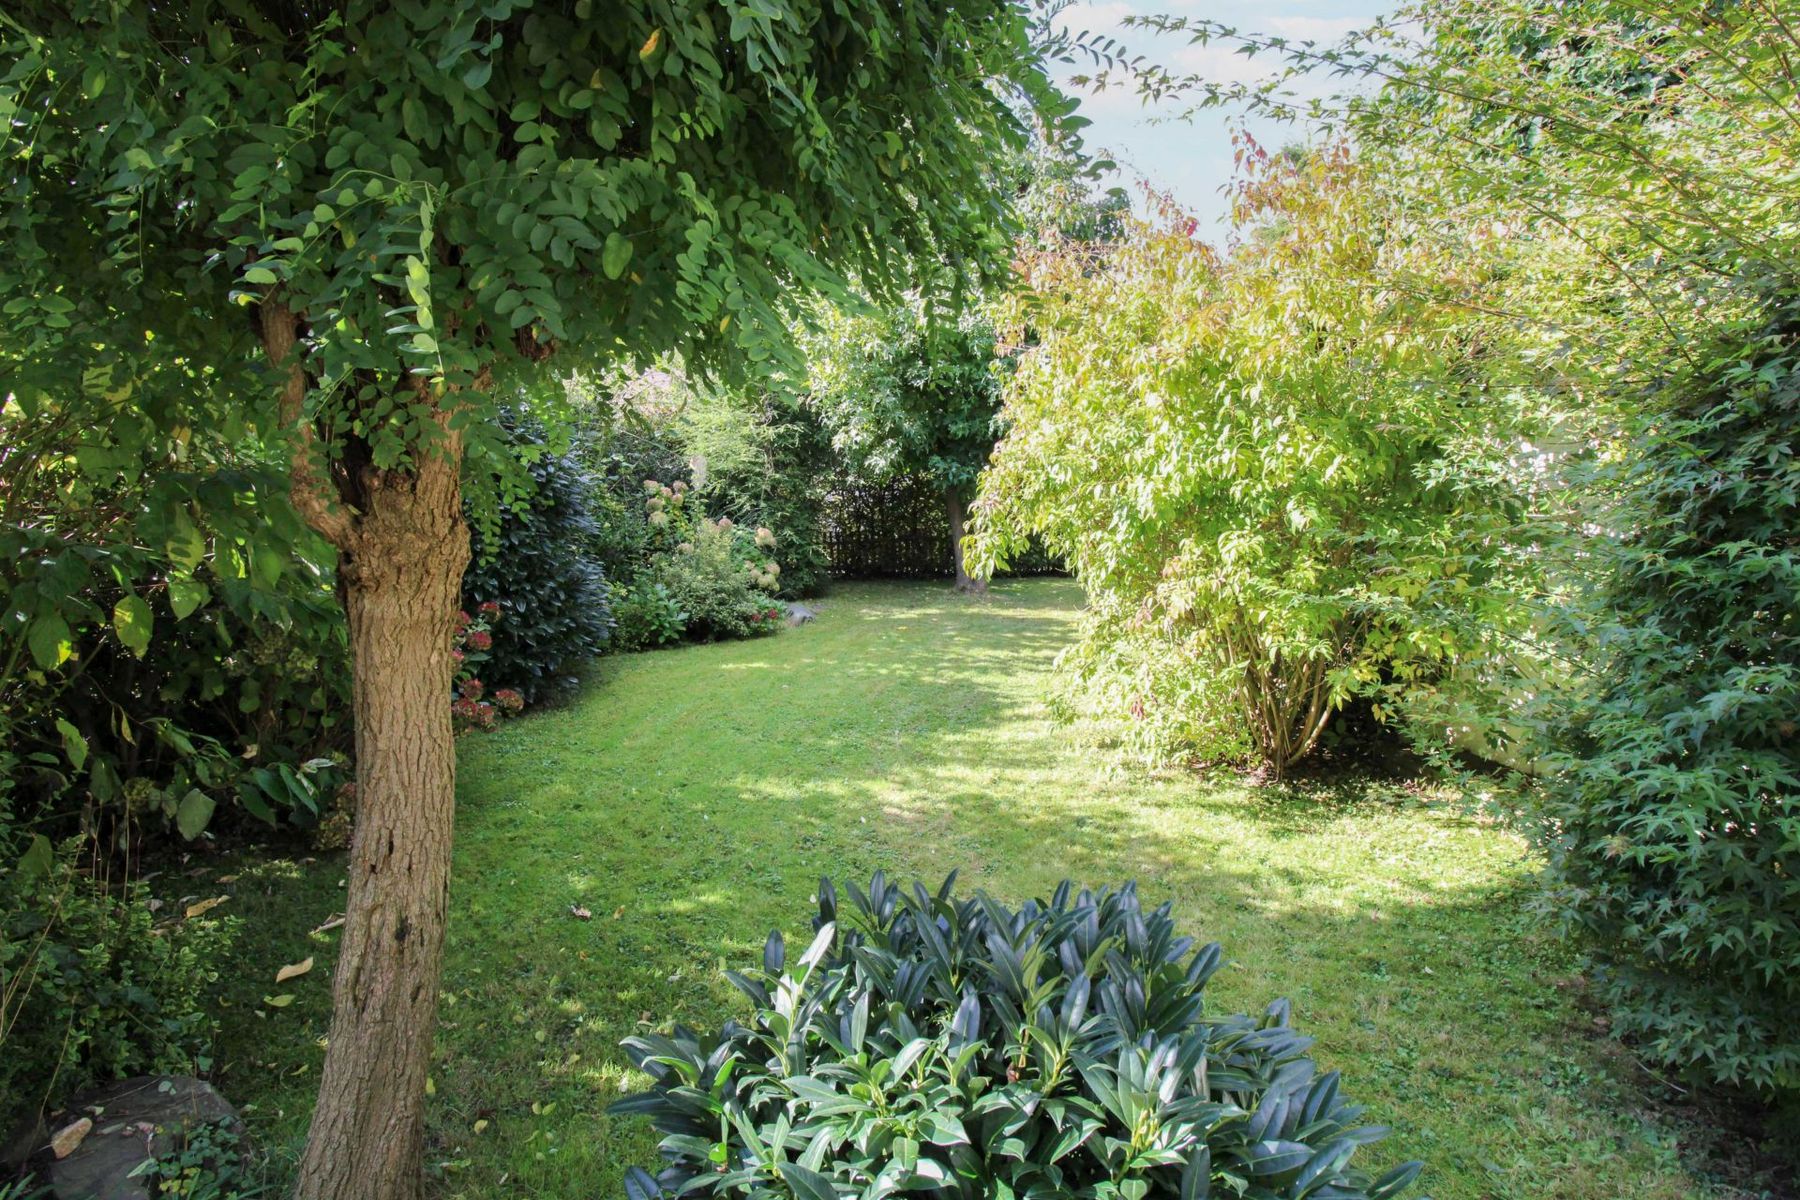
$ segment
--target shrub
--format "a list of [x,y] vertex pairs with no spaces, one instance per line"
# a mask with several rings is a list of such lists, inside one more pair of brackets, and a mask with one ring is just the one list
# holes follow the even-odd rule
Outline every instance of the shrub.
[[[477,522],[471,563],[463,582],[465,607],[473,612],[483,603],[500,603],[506,618],[495,625],[482,680],[491,689],[515,689],[531,704],[565,696],[577,682],[575,672],[604,647],[611,624],[607,592],[600,564],[589,555],[588,546],[599,529],[587,511],[588,484],[574,456],[544,455],[529,465],[536,489],[524,502],[501,511],[496,525],[484,532]],[[535,434],[519,432],[514,437],[537,441]]]
[[[777,594],[792,598],[816,594],[827,586],[830,564],[823,543],[821,520],[825,494],[838,458],[814,408],[765,395],[752,403],[741,399],[698,406],[687,430],[689,444],[708,462],[704,498],[710,510],[751,528],[761,526],[777,531],[781,571]],[[719,427],[731,428],[743,445],[736,454],[723,453],[717,443],[726,439]]]
[[1104,250],[1069,244],[1032,258],[1013,320],[1037,339],[1006,388],[1006,433],[983,476],[975,542],[986,564],[1005,563],[1038,536],[1076,572],[1089,596],[1076,692],[1093,692],[1164,757],[1256,758],[1278,775],[1309,754],[1334,712],[1354,696],[1397,697],[1428,687],[1498,634],[1515,606],[1493,585],[1495,562],[1510,546],[1512,488],[1503,475],[1473,470],[1464,447],[1518,426],[1505,398],[1476,407],[1462,380],[1476,351],[1460,333],[1461,310],[1435,293],[1386,289],[1384,271],[1444,273],[1454,260],[1464,273],[1455,287],[1475,288],[1482,260],[1432,245],[1340,147],[1325,147],[1296,162],[1263,162],[1243,184],[1238,207],[1243,244],[1225,260],[1193,237],[1194,221],[1171,210]]
[[1680,397],[1668,414],[1648,422],[1621,489],[1638,500],[1597,625],[1607,632],[1609,671],[1590,700],[1554,717],[1552,769],[1539,794],[1538,833],[1549,855],[1550,902],[1569,924],[1589,934],[1616,1029],[1663,1067],[1759,1089],[1800,1090],[1800,727],[1800,501],[1794,447],[1800,444],[1799,303],[1759,339],[1711,360],[1719,378]]
[[628,586],[617,582],[611,584],[611,605],[615,623],[611,643],[613,650],[629,652],[678,642],[686,629],[687,614],[674,599],[664,584],[641,579]]
[[1221,962],[1221,948],[1177,936],[1168,905],[1145,912],[1133,885],[1094,893],[1062,884],[1049,902],[1008,909],[989,897],[952,898],[953,875],[935,894],[890,886],[878,871],[867,894],[852,885],[842,908],[830,880],[822,881],[813,943],[790,973],[780,935],[770,934],[760,971],[726,973],[756,1007],[747,1025],[732,1021],[714,1038],[684,1030],[626,1039],[631,1058],[653,1078],[652,1089],[614,1104],[613,1112],[646,1114],[663,1134],[661,1175],[633,1169],[626,1187],[637,1198],[688,1193],[820,1200],[918,1190],[965,1197],[1300,1197],[1379,1200],[1402,1192],[1421,1168],[1410,1162],[1375,1179],[1351,1162],[1357,1148],[1385,1135],[1341,1096],[1337,1073],[1318,1074],[1279,1000],[1260,1018],[1205,1015],[1202,989]]
[[10,1127],[13,1121],[93,1081],[155,1071],[190,1073],[201,1067],[213,1025],[202,1009],[204,989],[218,977],[214,966],[230,943],[231,925],[208,918],[184,919],[160,929],[142,890],[134,885],[110,887],[80,870],[82,839],[73,839],[56,851],[40,836],[16,865],[6,844],[8,870],[0,875],[0,1098],[0,1126]]
[[[654,558],[646,574],[652,583],[660,585],[674,604],[686,614],[686,636],[703,641],[748,637],[762,628],[761,617],[771,607],[770,594],[778,584],[780,565],[757,548],[753,534],[723,517],[715,521],[681,503],[677,502],[651,515],[669,518],[657,528],[664,539],[682,539]],[[649,502],[654,504],[660,497],[652,495]]]

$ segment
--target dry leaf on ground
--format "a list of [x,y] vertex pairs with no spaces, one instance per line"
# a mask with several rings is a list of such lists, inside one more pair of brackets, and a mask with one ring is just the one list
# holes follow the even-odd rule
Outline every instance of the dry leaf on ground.
[[289,979],[307,974],[312,968],[314,960],[310,955],[301,962],[285,965],[278,970],[275,979],[275,983],[279,984]]

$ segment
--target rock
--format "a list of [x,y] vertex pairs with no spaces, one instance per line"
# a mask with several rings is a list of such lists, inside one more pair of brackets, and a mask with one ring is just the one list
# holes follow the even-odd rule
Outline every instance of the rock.
[[93,1127],[93,1119],[86,1117],[82,1117],[61,1128],[50,1140],[50,1148],[54,1157],[58,1159],[65,1159],[78,1148]]
[[787,602],[786,606],[787,610],[786,624],[791,627],[797,626],[813,620],[819,615],[817,610],[804,604],[796,602]]
[[[145,1076],[107,1084],[78,1095],[67,1106],[67,1115],[50,1123],[67,1154],[45,1163],[45,1175],[56,1200],[151,1200],[145,1179],[130,1176],[146,1159],[159,1158],[179,1148],[181,1136],[192,1127],[217,1123],[241,1135],[243,1126],[235,1109],[211,1086],[195,1078],[178,1076]],[[65,1134],[84,1120],[92,1122],[91,1128],[79,1141]]]

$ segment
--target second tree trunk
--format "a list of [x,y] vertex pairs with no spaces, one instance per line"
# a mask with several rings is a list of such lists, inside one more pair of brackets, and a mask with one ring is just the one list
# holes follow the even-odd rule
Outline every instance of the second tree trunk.
[[987,586],[986,581],[970,575],[966,568],[963,541],[966,531],[966,511],[963,497],[957,489],[952,488],[945,491],[946,510],[949,524],[952,563],[956,590],[967,593],[985,593]]

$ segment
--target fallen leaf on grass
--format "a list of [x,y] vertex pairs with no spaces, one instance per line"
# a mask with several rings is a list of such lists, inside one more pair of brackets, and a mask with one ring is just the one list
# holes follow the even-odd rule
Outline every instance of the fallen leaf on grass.
[[262,1001],[268,1006],[274,1008],[283,1008],[291,1004],[295,998],[293,994],[283,994],[275,996],[265,996]]
[[622,905],[614,910],[612,917],[615,920],[621,918],[625,910]]
[[486,1119],[479,1119],[473,1123],[473,1132],[480,1135],[487,1127],[489,1123]]
[[50,1145],[56,1159],[64,1159],[77,1148],[93,1128],[93,1121],[89,1118],[83,1117],[66,1126],[52,1137]]
[[188,919],[200,916],[228,900],[228,896],[218,896],[190,904],[185,910],[185,915]]
[[313,934],[320,934],[343,926],[345,922],[344,914],[338,914],[329,918],[323,923],[312,931]]
[[593,917],[591,911],[585,907],[577,905],[572,905],[569,910],[571,916],[581,920],[589,920]]
[[223,884],[228,884],[237,882],[240,877],[238,874],[221,875],[216,882]]
[[310,955],[301,962],[285,965],[278,970],[275,977],[275,983],[279,984],[293,978],[307,974],[312,968],[314,960]]

